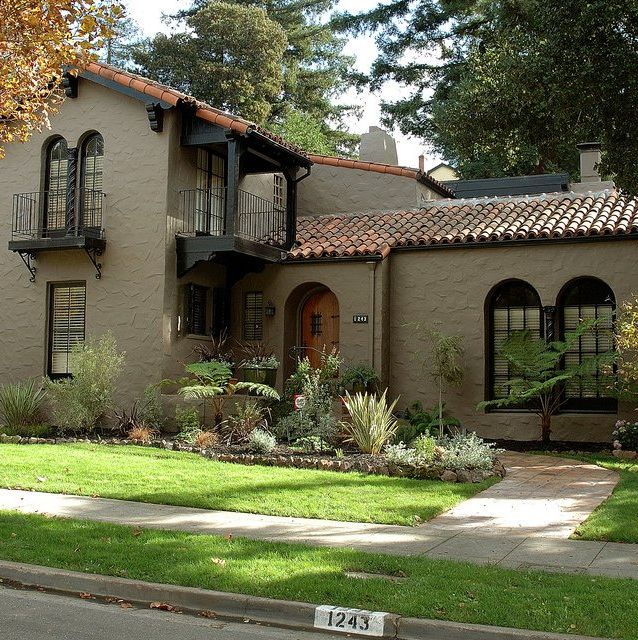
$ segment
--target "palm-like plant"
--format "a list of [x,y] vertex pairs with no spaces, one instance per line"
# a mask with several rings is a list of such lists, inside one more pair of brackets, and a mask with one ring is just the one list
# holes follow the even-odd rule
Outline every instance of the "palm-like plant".
[[359,393],[351,395],[347,391],[344,402],[351,418],[351,422],[342,422],[341,425],[348,436],[347,441],[355,443],[362,453],[376,455],[380,453],[383,447],[394,435],[398,427],[398,424],[392,413],[398,401],[398,397],[389,407],[386,400],[387,388],[380,397],[367,393],[363,394]]
[[265,384],[240,381],[233,381],[231,369],[224,364],[216,361],[191,363],[185,366],[186,372],[194,376],[194,380],[188,382],[177,392],[188,399],[211,400],[214,408],[215,425],[222,424],[225,403],[238,391],[245,391],[268,399],[279,400],[280,396],[275,389]]
[[40,382],[32,379],[21,382],[6,385],[0,388],[0,418],[5,425],[12,428],[28,426],[35,423],[39,420],[41,407],[44,399],[45,393]]

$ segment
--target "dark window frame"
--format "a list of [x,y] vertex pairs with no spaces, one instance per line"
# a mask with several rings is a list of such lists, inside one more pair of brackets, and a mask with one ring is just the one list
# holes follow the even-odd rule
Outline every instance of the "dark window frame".
[[[486,297],[484,306],[485,332],[484,342],[486,351],[485,356],[485,385],[484,394],[485,400],[497,399],[495,395],[495,364],[496,360],[494,314],[495,308],[537,308],[539,312],[539,336],[544,338],[544,312],[539,294],[533,286],[522,279],[513,278],[502,281],[493,287]],[[535,297],[539,306],[529,304],[519,305],[513,305],[506,307],[495,307],[498,297],[504,295],[508,287],[519,287],[527,289],[527,293]],[[500,408],[490,408],[489,412],[524,412],[528,413],[534,409],[528,406],[511,406]]]
[[211,298],[210,288],[205,286],[194,283],[189,283],[185,289],[185,298],[184,331],[186,335],[204,336],[208,336],[210,332],[209,320],[210,316],[209,310]]
[[[83,341],[86,340],[86,281],[70,281],[66,282],[49,282],[47,285],[47,351],[46,374],[50,379],[61,379],[73,376],[68,370],[68,356],[67,359],[67,373],[52,372],[53,356],[54,315],[55,311],[54,299],[56,290],[64,288],[82,287],[84,291],[83,324]],[[67,349],[67,354],[71,353],[71,349]]]
[[[244,340],[258,342],[263,340],[263,320],[264,314],[263,291],[248,291],[244,293],[243,306],[243,311],[242,334]],[[251,312],[253,315],[251,319]]]
[[[565,314],[565,309],[571,307],[592,306],[596,307],[596,317],[598,317],[598,307],[604,304],[600,302],[585,302],[581,299],[578,304],[565,304],[571,295],[578,295],[582,292],[574,292],[577,288],[589,283],[601,288],[611,303],[612,311],[612,318],[615,318],[616,306],[616,297],[610,286],[602,279],[592,276],[580,276],[569,281],[562,288],[557,297],[557,309],[556,320],[559,339],[564,339],[566,329]],[[567,399],[565,390],[563,390],[564,401],[559,413],[616,413],[618,409],[618,399],[611,396],[598,396],[594,398],[573,397]],[[581,345],[579,343],[579,356],[583,356]]]

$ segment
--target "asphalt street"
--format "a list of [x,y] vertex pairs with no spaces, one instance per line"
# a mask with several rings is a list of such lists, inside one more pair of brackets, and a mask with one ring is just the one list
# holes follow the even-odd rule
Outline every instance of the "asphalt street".
[[110,640],[114,639],[131,640],[314,640],[321,638],[327,640],[344,639],[344,635],[338,635],[287,630],[246,623],[230,622],[151,609],[123,608],[116,603],[110,604],[97,601],[27,590],[16,590],[0,586],[0,639],[5,640]]

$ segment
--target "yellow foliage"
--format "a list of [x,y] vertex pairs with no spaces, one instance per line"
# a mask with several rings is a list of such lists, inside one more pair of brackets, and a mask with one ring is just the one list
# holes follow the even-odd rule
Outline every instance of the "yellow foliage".
[[638,384],[638,296],[634,294],[632,298],[621,303],[618,309],[616,323],[616,348],[619,355],[617,365],[617,370],[620,381],[625,390],[635,388]]
[[114,0],[0,0],[0,158],[4,157],[4,147],[9,143],[26,141],[33,132],[49,126],[49,118],[57,109],[63,98],[60,83],[65,66],[77,68],[93,58],[109,36],[116,20],[124,15],[122,6]]

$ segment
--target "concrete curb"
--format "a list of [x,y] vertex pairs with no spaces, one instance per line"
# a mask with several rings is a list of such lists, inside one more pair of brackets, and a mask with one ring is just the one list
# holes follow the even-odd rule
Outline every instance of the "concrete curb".
[[[101,575],[84,573],[0,560],[0,580],[29,588],[41,588],[59,593],[76,596],[85,593],[104,598],[115,598],[146,606],[154,602],[166,603],[189,612],[212,612],[221,618],[233,619],[309,631],[315,630],[314,623],[317,605],[301,602],[276,600],[267,598],[134,580]],[[399,640],[605,640],[582,636],[557,634],[525,630],[404,617],[388,613],[383,637]]]

